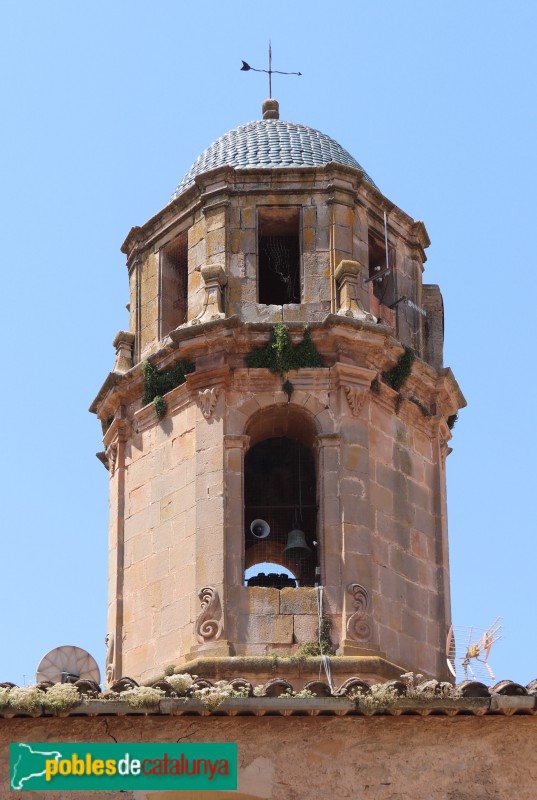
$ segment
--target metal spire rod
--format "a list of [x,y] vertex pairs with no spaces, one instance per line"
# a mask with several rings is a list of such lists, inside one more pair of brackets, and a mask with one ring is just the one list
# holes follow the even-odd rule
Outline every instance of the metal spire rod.
[[267,73],[269,77],[269,98],[272,98],[272,81],[271,83],[272,74],[293,75],[301,76],[303,74],[300,72],[285,72],[272,69],[272,62],[271,43],[269,40],[269,48],[268,52],[269,68],[268,70],[264,69],[259,69],[252,67],[246,62],[242,59],[242,64],[241,71],[254,71]]

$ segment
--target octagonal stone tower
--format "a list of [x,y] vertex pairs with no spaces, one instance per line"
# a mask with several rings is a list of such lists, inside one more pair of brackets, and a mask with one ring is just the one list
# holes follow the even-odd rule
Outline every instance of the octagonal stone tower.
[[[168,205],[141,227],[132,228],[124,244],[130,283],[130,331],[116,334],[116,363],[91,407],[103,423],[105,451],[99,456],[110,472],[110,538],[107,682],[125,675],[147,682],[171,668],[227,678],[238,675],[259,681],[273,676],[274,657],[295,656],[319,641],[318,619],[330,639],[332,675],[340,682],[350,675],[396,677],[406,669],[446,677],[444,646],[450,621],[445,464],[452,420],[465,402],[450,370],[442,364],[443,306],[438,287],[421,283],[428,237],[425,229],[387,199],[351,155],[329,137],[306,126],[280,121],[276,101],[264,103],[264,118],[229,131],[202,154],[182,180]],[[281,660],[279,669],[309,674],[302,659]]]

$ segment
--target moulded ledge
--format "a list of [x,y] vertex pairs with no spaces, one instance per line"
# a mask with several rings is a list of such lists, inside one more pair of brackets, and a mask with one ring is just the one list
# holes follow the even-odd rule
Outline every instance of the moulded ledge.
[[519,712],[534,713],[537,711],[537,696],[501,695],[493,694],[490,699],[490,710],[500,712],[508,715]]
[[404,713],[409,713],[427,715],[433,713],[437,714],[442,713],[449,716],[464,712],[480,715],[486,713],[490,708],[490,698],[425,698],[421,699],[413,697],[401,697],[386,707],[386,711],[393,715],[398,715]]

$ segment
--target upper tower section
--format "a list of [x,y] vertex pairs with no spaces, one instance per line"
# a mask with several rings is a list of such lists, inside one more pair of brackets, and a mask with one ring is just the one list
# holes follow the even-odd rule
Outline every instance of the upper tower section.
[[282,322],[321,323],[329,313],[392,327],[398,339],[436,367],[442,367],[442,303],[437,287],[422,287],[422,271],[429,240],[424,225],[412,219],[385,198],[353,156],[330,137],[310,127],[280,120],[277,100],[264,101],[264,119],[239,126],[218,139],[199,156],[179,184],[169,204],[143,226],[132,229],[123,246],[129,268],[131,331],[136,336],[135,361],[142,360],[160,348],[172,331],[218,318],[233,317],[242,322]]

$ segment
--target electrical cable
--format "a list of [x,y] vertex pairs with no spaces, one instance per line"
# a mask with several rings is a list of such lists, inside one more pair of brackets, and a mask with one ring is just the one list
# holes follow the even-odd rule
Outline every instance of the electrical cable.
[[319,670],[319,681],[321,677],[321,670],[324,669],[324,670],[331,693],[334,694],[334,685],[332,679],[331,673],[330,658],[328,654],[323,653],[322,634],[323,610],[323,585],[316,585],[318,619],[318,642],[321,653],[321,662]]

